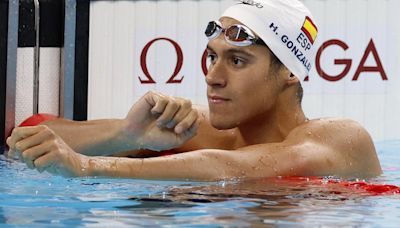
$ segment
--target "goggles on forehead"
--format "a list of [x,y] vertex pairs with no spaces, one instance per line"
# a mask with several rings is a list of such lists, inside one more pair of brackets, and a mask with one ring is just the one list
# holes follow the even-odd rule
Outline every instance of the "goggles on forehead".
[[257,38],[254,34],[250,29],[243,25],[237,24],[232,25],[227,28],[222,28],[221,22],[217,21],[210,21],[207,26],[206,31],[205,29],[205,34],[209,40],[211,40],[217,37],[222,33],[224,33],[225,38],[227,42],[233,45],[238,46],[248,46],[253,44],[266,45],[261,39]]

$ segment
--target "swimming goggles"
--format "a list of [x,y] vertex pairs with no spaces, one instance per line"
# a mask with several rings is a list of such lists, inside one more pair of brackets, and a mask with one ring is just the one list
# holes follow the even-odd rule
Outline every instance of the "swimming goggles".
[[217,21],[210,21],[207,26],[206,31],[205,29],[205,34],[209,40],[211,40],[217,37],[222,33],[220,32],[224,33],[225,38],[227,42],[233,45],[238,46],[248,46],[253,44],[266,45],[261,39],[257,38],[254,34],[250,29],[243,25],[237,24],[232,25],[227,28],[222,28],[221,22]]

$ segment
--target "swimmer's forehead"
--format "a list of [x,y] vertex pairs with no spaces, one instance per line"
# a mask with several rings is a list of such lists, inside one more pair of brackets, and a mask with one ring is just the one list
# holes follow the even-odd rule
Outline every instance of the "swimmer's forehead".
[[228,17],[221,17],[219,20],[224,28],[229,27],[231,25],[235,24],[239,24],[243,25],[242,23],[235,19]]

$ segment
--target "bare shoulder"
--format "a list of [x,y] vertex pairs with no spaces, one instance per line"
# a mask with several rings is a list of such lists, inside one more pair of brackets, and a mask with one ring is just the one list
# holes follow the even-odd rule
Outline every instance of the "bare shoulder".
[[369,136],[368,132],[365,129],[362,125],[355,121],[350,119],[338,118],[322,118],[320,119],[316,119],[308,121],[294,129],[292,133],[297,134],[303,134],[321,136],[323,135],[326,136],[333,134],[336,136],[340,136],[339,133],[345,133],[345,135],[354,134],[361,136]]
[[310,120],[306,123],[295,128],[288,136],[286,140],[287,142],[297,144],[306,144],[312,148],[318,148],[323,153],[322,156],[316,156],[312,157],[317,162],[321,162],[320,158],[333,162],[333,167],[336,167],[339,173],[346,174],[352,174],[357,173],[357,176],[371,176],[381,174],[381,169],[374,145],[371,137],[365,128],[360,124],[354,120],[339,118],[325,118],[323,119]]
[[333,144],[337,146],[343,146],[347,147],[352,145],[355,146],[359,143],[363,144],[367,143],[371,146],[373,146],[372,140],[368,132],[362,125],[355,121],[350,119],[336,118],[322,118],[308,121],[305,123],[292,130],[292,132],[288,135],[287,140],[310,140],[316,142],[320,142],[326,144]]

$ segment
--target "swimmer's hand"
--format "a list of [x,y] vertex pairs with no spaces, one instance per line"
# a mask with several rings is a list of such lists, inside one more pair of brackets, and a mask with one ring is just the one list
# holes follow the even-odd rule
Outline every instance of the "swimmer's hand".
[[16,157],[25,163],[30,169],[36,169],[40,172],[47,171],[53,174],[69,177],[80,176],[86,176],[86,167],[88,163],[88,157],[75,152],[58,136],[49,128],[46,126],[36,126],[32,127],[19,127],[14,129],[11,135],[7,140],[7,143],[10,149],[9,152],[9,156]]
[[197,110],[193,109],[190,101],[182,98],[172,97],[154,92],[148,92],[133,106],[124,120],[123,137],[125,142],[134,142],[136,149],[147,149],[159,151],[176,148],[180,146],[195,135],[199,126],[198,114]]

